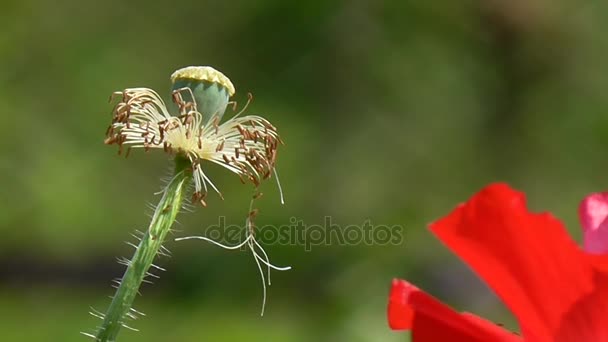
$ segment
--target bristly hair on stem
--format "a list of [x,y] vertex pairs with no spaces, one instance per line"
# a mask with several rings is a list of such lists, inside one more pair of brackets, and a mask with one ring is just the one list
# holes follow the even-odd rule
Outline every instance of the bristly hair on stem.
[[124,258],[121,263],[127,266],[125,273],[121,279],[117,281],[118,287],[106,315],[96,312],[94,316],[103,320],[102,324],[93,336],[98,341],[114,341],[121,327],[130,328],[127,322],[138,317],[132,310],[132,305],[138,292],[142,282],[147,282],[146,278],[157,277],[149,271],[150,267],[163,270],[158,266],[153,264],[156,255],[162,253],[162,244],[174,221],[182,205],[183,200],[187,185],[191,180],[192,176],[188,161],[178,156],[175,161],[175,174],[172,179],[167,185],[157,206],[148,229],[141,238],[134,255],[130,260]]
[[[165,270],[152,263],[157,255],[167,255],[167,251],[162,245],[184,203],[187,185],[194,184],[193,202],[206,206],[205,200],[209,186],[223,198],[218,188],[208,177],[203,169],[203,162],[207,161],[221,166],[238,175],[242,182],[250,181],[257,189],[262,181],[274,176],[279,187],[280,199],[283,204],[283,194],[275,166],[278,146],[283,143],[275,127],[267,120],[259,116],[251,115],[242,116],[252,97],[241,111],[223,123],[221,119],[228,105],[237,103],[228,100],[235,92],[235,88],[226,76],[211,67],[188,67],[177,70],[171,77],[173,85],[172,99],[180,112],[174,117],[161,98],[154,90],[146,88],[129,88],[114,93],[110,100],[119,95],[120,100],[113,109],[112,121],[106,132],[105,144],[118,145],[119,154],[124,153],[127,157],[132,148],[142,148],[146,151],[157,149],[174,156],[175,170],[171,179],[162,191],[162,198],[156,207],[148,230],[136,236],[139,241],[137,245],[128,243],[136,249],[132,259],[119,259],[127,268],[122,278],[116,281],[117,290],[108,309],[105,314],[92,308],[90,314],[104,321],[94,333],[82,333],[99,341],[115,341],[122,327],[133,330],[127,323],[143,314],[131,307],[142,283],[149,282],[148,277],[159,278],[150,269]],[[265,279],[260,262],[270,268],[285,270],[290,268],[276,267],[270,263],[267,254],[254,237],[253,219],[257,211],[252,209],[253,199],[247,220],[247,237],[242,247],[246,244],[252,252],[261,274],[264,287],[263,313],[266,297]]]

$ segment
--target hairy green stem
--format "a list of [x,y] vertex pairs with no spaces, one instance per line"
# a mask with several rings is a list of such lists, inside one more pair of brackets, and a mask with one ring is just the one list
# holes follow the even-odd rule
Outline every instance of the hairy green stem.
[[188,161],[178,156],[175,160],[175,173],[172,179],[165,189],[151,221],[149,228],[142,238],[133,257],[130,261],[120,284],[106,313],[102,324],[96,335],[96,341],[111,342],[115,341],[120,328],[124,326],[139,288],[154,260],[181,207],[186,188],[192,176],[191,172],[188,168]]

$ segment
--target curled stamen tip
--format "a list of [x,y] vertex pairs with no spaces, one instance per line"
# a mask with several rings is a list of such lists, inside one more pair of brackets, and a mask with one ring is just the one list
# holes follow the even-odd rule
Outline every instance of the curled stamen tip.
[[189,66],[176,70],[171,76],[171,80],[173,84],[178,80],[188,79],[202,81],[206,81],[220,84],[228,90],[229,96],[233,96],[235,93],[235,88],[229,78],[219,71],[209,66]]

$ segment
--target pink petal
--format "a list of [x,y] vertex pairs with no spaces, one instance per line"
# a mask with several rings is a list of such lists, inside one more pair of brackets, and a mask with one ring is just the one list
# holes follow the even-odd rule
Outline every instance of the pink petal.
[[602,193],[595,193],[588,196],[582,201],[579,207],[579,215],[584,234],[584,248],[588,253],[601,254],[608,253],[608,192]]

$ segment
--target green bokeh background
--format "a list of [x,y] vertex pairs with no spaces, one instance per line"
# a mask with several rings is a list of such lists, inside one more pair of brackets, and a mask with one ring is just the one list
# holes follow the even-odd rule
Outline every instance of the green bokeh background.
[[[306,252],[303,245],[266,246],[274,263],[293,265],[293,271],[274,273],[265,317],[259,317],[262,290],[255,265],[249,253],[226,251],[198,241],[168,242],[174,257],[158,261],[168,270],[154,286],[145,285],[134,307],[148,315],[134,324],[141,332],[122,331],[119,341],[405,341],[407,335],[389,331],[384,313],[391,278],[407,278],[460,310],[472,311],[517,330],[514,319],[483,283],[426,230],[426,225],[449,211],[487,183],[500,180],[526,192],[532,209],[550,211],[563,220],[577,240],[581,239],[575,210],[583,195],[608,188],[608,77],[607,58],[608,5],[601,1],[498,0],[438,1],[301,1],[258,0],[161,2],[143,1],[4,1],[0,20],[0,143],[3,148],[0,160],[0,341],[87,341],[79,332],[92,330],[100,322],[87,314],[90,305],[103,312],[109,303],[110,280],[124,271],[113,259],[133,254],[125,242],[134,230],[146,228],[158,188],[171,167],[163,153],[132,153],[128,160],[116,156],[116,149],[101,143],[112,115],[108,95],[125,87],[149,86],[169,100],[169,74],[183,65],[213,65],[230,77],[237,89],[236,100],[244,104],[247,92],[255,94],[248,113],[262,114],[277,126],[287,144],[279,152],[278,164],[287,204],[281,207],[275,184],[264,184],[258,224],[283,225],[294,216],[308,224],[322,224],[325,216],[343,226],[365,222],[403,226],[404,242],[398,245],[323,245]],[[225,196],[224,202],[210,193],[208,207],[180,215],[176,236],[199,234],[221,216],[236,224],[246,216],[251,189],[225,170],[212,166],[208,171]]]

